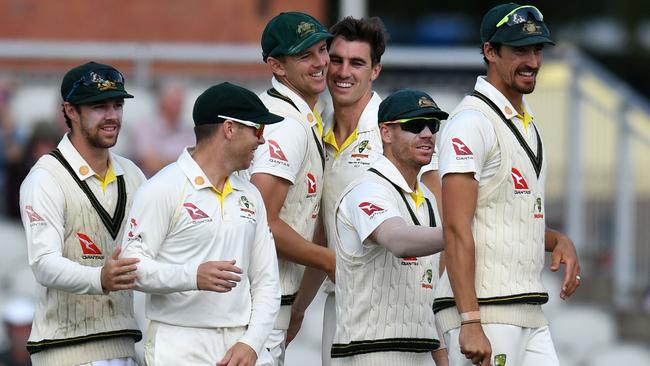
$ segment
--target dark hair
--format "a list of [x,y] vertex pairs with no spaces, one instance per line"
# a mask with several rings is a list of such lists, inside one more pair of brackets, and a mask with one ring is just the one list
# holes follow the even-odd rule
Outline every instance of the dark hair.
[[[500,57],[500,52],[502,44],[500,43],[493,42],[489,42],[495,50],[498,56],[499,55]],[[483,55],[483,60],[486,66],[489,64],[489,63],[484,53],[484,44],[482,43],[480,47],[481,49],[481,55]]]
[[200,144],[214,136],[215,132],[221,127],[222,123],[215,123],[211,124],[206,124],[198,125],[194,127],[194,131],[196,140],[196,145]]
[[358,19],[348,16],[332,26],[330,30],[334,37],[327,40],[328,50],[335,37],[340,36],[349,41],[361,41],[370,44],[372,66],[381,62],[381,57],[385,51],[386,43],[389,37],[383,23],[380,18],[376,17]]
[[[69,116],[67,114],[65,110],[65,106],[66,105],[62,104],[62,109],[61,109],[64,116],[67,127],[71,129],[71,120]],[[73,104],[71,104],[75,110],[79,113],[80,113],[80,110],[79,105]]]

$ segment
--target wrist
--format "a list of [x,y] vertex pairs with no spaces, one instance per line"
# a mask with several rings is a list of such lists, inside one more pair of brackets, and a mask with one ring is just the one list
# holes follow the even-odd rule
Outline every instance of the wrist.
[[460,314],[461,322],[461,326],[471,324],[481,323],[480,311],[471,311],[467,312],[464,312]]

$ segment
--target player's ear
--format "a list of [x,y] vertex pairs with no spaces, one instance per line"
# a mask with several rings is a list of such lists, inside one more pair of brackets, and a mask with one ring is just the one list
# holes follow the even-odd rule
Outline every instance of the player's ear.
[[222,132],[224,136],[227,140],[231,140],[233,138],[235,131],[235,123],[231,120],[228,119],[223,122],[222,131]]
[[391,143],[392,140],[391,131],[388,124],[382,123],[380,125],[380,133],[382,140],[383,143]]
[[286,71],[283,62],[279,59],[272,57],[269,56],[266,61],[274,75],[282,76],[286,76]]
[[380,63],[378,63],[372,67],[372,70],[370,80],[372,81],[376,80],[379,75],[382,68],[382,64]]

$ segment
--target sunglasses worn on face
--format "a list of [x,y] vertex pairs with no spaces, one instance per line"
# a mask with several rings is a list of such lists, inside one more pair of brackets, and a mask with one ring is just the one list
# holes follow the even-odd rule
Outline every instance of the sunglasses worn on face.
[[258,139],[263,136],[265,125],[260,124],[249,121],[238,119],[235,118],[222,115],[218,115],[219,118],[227,119],[246,126],[251,127],[255,129],[255,135]]
[[417,134],[421,133],[427,126],[433,135],[439,130],[440,120],[435,118],[429,117],[414,117],[416,118],[398,120],[394,122],[385,122],[385,124],[394,124],[399,125],[402,131],[411,132],[409,133]]
[[520,24],[533,19],[542,22],[543,20],[543,16],[541,12],[535,6],[529,5],[524,5],[526,6],[521,6],[514,9],[503,17],[496,25],[496,29],[505,24],[509,26]]
[[64,100],[68,102],[81,85],[88,86],[95,84],[100,91],[112,89],[117,89],[116,83],[124,84],[124,77],[119,71],[112,69],[97,69],[89,72],[74,83],[72,88]]

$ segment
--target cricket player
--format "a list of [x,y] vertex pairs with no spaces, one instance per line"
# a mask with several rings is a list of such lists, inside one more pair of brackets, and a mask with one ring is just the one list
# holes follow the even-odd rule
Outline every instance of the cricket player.
[[[418,90],[404,89],[396,92],[381,102],[378,113],[383,149],[383,153],[362,176],[346,187],[337,205],[335,235],[331,240],[335,241],[337,258],[336,307],[336,332],[331,351],[332,365],[432,365],[432,352],[440,346],[432,312],[433,293],[438,277],[438,253],[443,249],[442,234],[435,198],[427,188],[418,183],[418,175],[422,167],[430,162],[435,143],[434,136],[447,113],[439,109],[430,96]],[[446,351],[434,352],[436,365],[446,365]]]
[[132,290],[135,285],[137,259],[125,257],[119,259],[121,238],[134,193],[145,179],[144,174],[130,161],[109,151],[116,143],[120,132],[125,98],[133,98],[125,89],[125,77],[111,65],[89,62],[69,70],[64,76],[61,87],[62,111],[70,131],[63,138],[55,150],[39,159],[23,182],[20,189],[21,215],[27,238],[29,265],[41,287],[31,333],[27,346],[33,366],[67,366],[71,365],[98,366],[136,366],[134,343],[143,338],[133,315]]
[[[383,24],[379,18],[356,19],[352,17],[347,17],[329,28],[333,36],[329,44],[330,63],[327,74],[327,82],[333,105],[326,107],[323,117],[325,129],[324,142],[326,158],[321,214],[328,238],[333,237],[335,229],[335,212],[339,197],[347,185],[360,176],[382,155],[382,144],[377,121],[377,113],[381,99],[377,93],[372,90],[373,81],[379,76],[381,69],[381,57],[385,50],[386,33]],[[292,309],[292,314],[288,337],[289,342],[299,330],[306,309],[313,298],[323,279],[323,272],[311,268],[307,268],[299,291]],[[328,280],[324,289],[328,293],[323,318],[322,347],[322,365],[330,365],[330,351],[336,323],[334,295],[334,284]],[[328,240],[328,246],[334,250],[333,241]]]
[[280,290],[276,256],[272,237],[269,230],[264,203],[257,189],[246,179],[239,177],[237,171],[247,169],[258,146],[264,143],[263,132],[265,125],[280,122],[282,118],[269,112],[256,95],[247,89],[228,83],[222,83],[209,88],[198,97],[194,105],[193,116],[195,124],[196,146],[185,149],[176,161],[160,171],[138,190],[129,217],[129,229],[124,238],[124,255],[139,258],[137,289],[148,293],[146,302],[147,316],[151,321],[146,337],[145,358],[148,365],[208,365],[230,366],[274,365],[264,343],[271,330],[280,306]]
[[547,172],[545,149],[531,108],[523,96],[533,92],[540,67],[544,46],[553,44],[541,11],[533,6],[510,3],[497,6],[488,11],[482,19],[480,33],[487,74],[478,78],[473,93],[463,99],[443,128],[439,140],[440,172],[442,179],[445,249],[447,269],[437,289],[434,307],[436,318],[448,344],[450,365],[559,365],[549,330],[541,305],[547,302],[548,296],[541,279],[545,251],[552,253],[551,271],[557,271],[562,263],[566,266],[560,297],[564,300],[575,291],[580,281],[580,267],[573,243],[564,235],[545,227],[544,186]]
[[325,77],[329,63],[326,42],[332,36],[317,20],[305,13],[290,12],[279,14],[267,24],[261,39],[263,58],[273,74],[272,88],[259,96],[270,111],[286,118],[283,122],[270,126],[265,131],[266,144],[257,149],[250,171],[251,181],[260,190],[267,209],[269,224],[273,234],[278,254],[282,294],[282,305],[274,330],[266,343],[278,365],[283,365],[286,331],[289,324],[291,306],[296,296],[305,266],[316,268],[334,279],[335,267],[335,257],[333,251],[325,247],[324,231],[318,223],[325,159],[322,143],[323,130],[321,116],[322,106],[318,104],[319,96],[326,88]]

